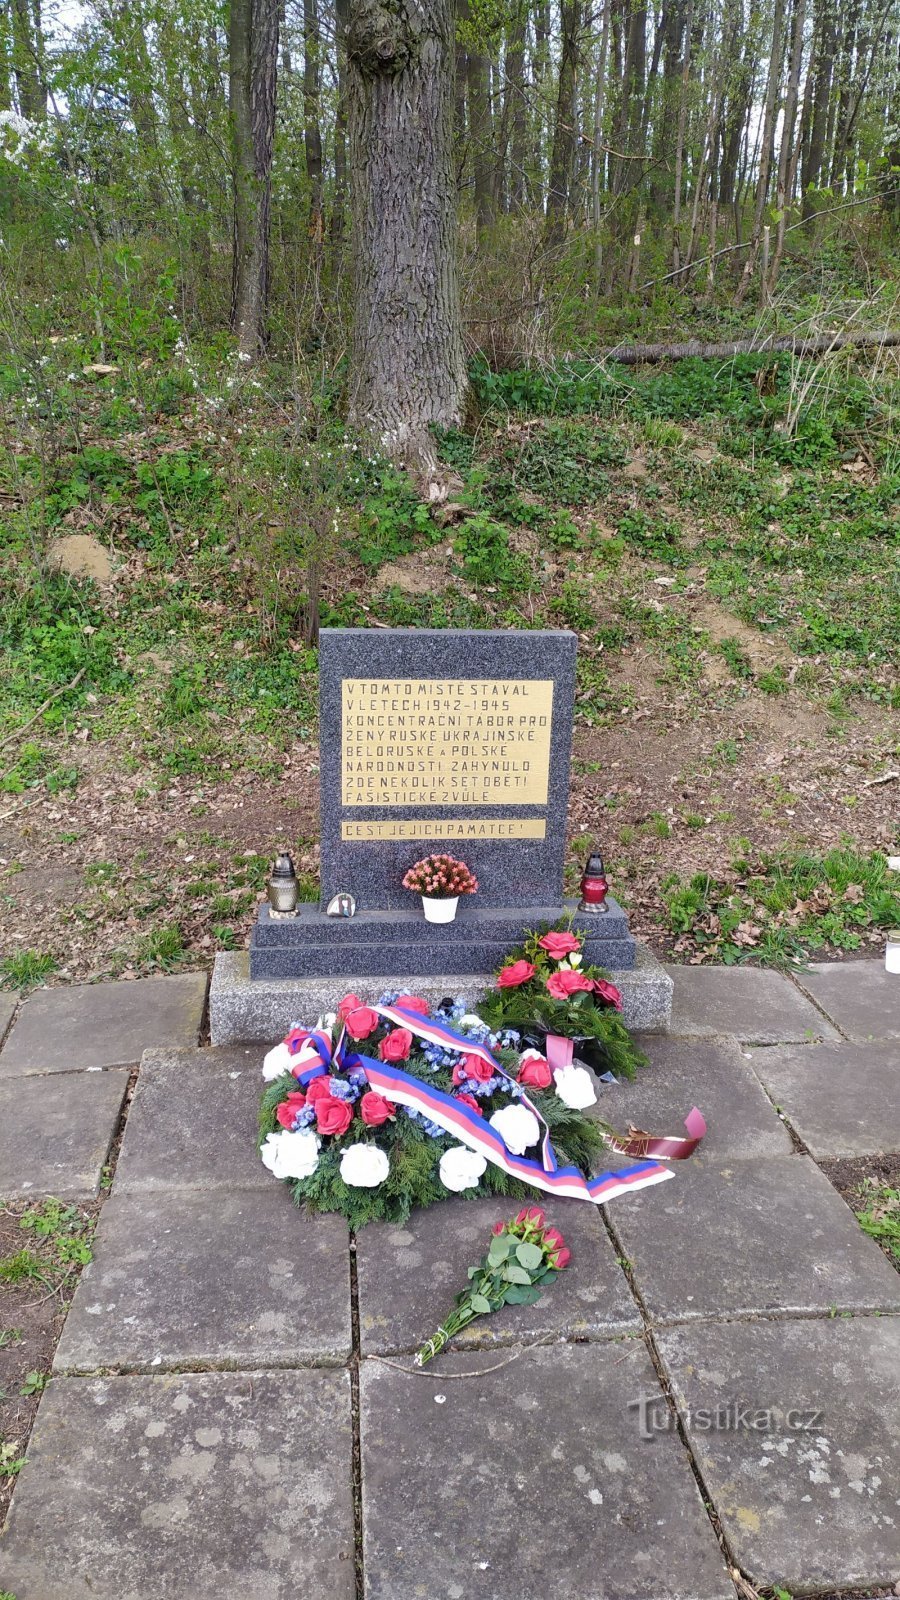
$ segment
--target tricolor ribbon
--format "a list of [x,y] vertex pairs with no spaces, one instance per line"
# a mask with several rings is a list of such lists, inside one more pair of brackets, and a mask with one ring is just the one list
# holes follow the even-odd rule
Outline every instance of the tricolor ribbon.
[[[576,1166],[559,1167],[544,1117],[524,1092],[515,1097],[533,1113],[542,1129],[541,1162],[514,1154],[487,1120],[455,1096],[450,1095],[393,1064],[366,1057],[348,1046],[345,1027],[335,1046],[326,1031],[293,1029],[284,1042],[289,1054],[301,1057],[291,1070],[302,1088],[326,1072],[363,1070],[371,1087],[388,1099],[419,1112],[511,1176],[548,1193],[602,1204],[616,1196],[668,1180],[673,1174],[654,1159],[640,1159],[635,1165],[586,1179]],[[395,1005],[367,1008],[420,1039],[488,1062],[493,1073],[515,1082],[485,1046],[452,1030],[447,1024]],[[700,1112],[693,1110],[687,1124],[693,1140],[655,1139],[634,1130],[627,1136],[604,1134],[623,1153],[676,1159],[679,1152],[668,1147],[690,1143],[693,1150],[706,1129]],[[568,1046],[568,1061],[572,1055],[571,1042],[552,1036],[562,1066],[560,1046]],[[646,1141],[648,1148],[629,1148],[638,1141]]]

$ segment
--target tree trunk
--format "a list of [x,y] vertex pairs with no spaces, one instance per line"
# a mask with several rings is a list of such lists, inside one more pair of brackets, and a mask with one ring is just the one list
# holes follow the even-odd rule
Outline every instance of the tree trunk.
[[343,243],[345,220],[346,172],[346,142],[345,73],[342,55],[339,49],[337,69],[337,102],[335,114],[334,147],[334,185],[330,232],[331,243],[336,256],[340,255]]
[[576,131],[576,81],[581,0],[561,0],[561,22],[562,34],[557,101],[547,201],[547,243],[556,244],[563,238],[574,170]]
[[806,219],[815,209],[815,201],[809,191],[817,188],[822,178],[822,166],[828,134],[828,109],[831,99],[831,79],[834,73],[834,49],[838,40],[834,10],[834,0],[824,0],[815,45],[815,61],[809,61],[809,78],[814,81],[809,128],[801,169],[802,215]]
[[794,132],[799,95],[799,83],[803,51],[803,31],[805,19],[805,0],[794,0],[794,10],[788,82],[784,105],[776,187],[777,225],[775,251],[767,286],[767,298],[773,294],[777,283],[783,252],[789,193],[793,186],[789,179],[793,174],[792,157],[794,150]]
[[687,14],[684,31],[684,54],[682,68],[676,141],[673,221],[673,242],[672,253],[673,271],[677,272],[681,264],[680,224],[682,201],[684,145],[687,108],[687,95],[690,78],[693,11],[693,0],[688,0]]
[[39,0],[12,0],[12,58],[20,114],[30,121],[44,120],[47,110],[47,90],[42,70],[43,54],[43,38]]
[[734,300],[736,307],[741,304],[749,288],[756,264],[763,222],[763,217],[768,191],[783,53],[784,11],[784,0],[775,0],[772,30],[772,44],[763,121],[753,225],[747,257]]
[[269,233],[272,153],[274,136],[278,41],[278,0],[231,0],[229,16],[229,107],[234,189],[234,230],[232,324],[242,358],[254,358],[264,346],[269,280]]
[[479,245],[483,242],[484,233],[493,226],[494,212],[491,134],[489,60],[473,41],[469,46],[467,58],[467,75],[469,134],[472,150],[476,228]]
[[454,9],[450,0],[370,0],[342,0],[340,17],[346,34],[348,139],[354,246],[354,323],[350,413],[356,424],[371,429],[391,456],[430,470],[436,460],[429,425],[457,426],[461,419],[466,380],[461,331],[455,251],[455,200],[452,164]]
[[526,12],[524,3],[517,6],[512,19],[506,56],[506,82],[505,91],[511,103],[510,116],[511,139],[509,189],[510,208],[521,208],[525,203],[527,191],[526,168],[526,138],[527,124],[524,67],[525,59]]
[[536,210],[543,209],[545,194],[544,175],[545,171],[544,150],[544,106],[548,97],[550,70],[550,48],[549,44],[550,14],[549,0],[537,0],[534,10],[534,47],[532,55],[532,87],[535,103],[531,124],[531,135],[529,182],[530,201]]
[[320,44],[318,5],[317,0],[303,0],[304,70],[303,74],[304,148],[309,197],[308,227],[317,261],[320,261],[324,230],[323,221],[323,162],[320,117]]
[[596,70],[593,112],[593,157],[591,175],[591,217],[594,236],[594,291],[598,299],[601,293],[603,270],[603,253],[601,205],[600,199],[602,183],[603,149],[603,126],[605,110],[611,6],[611,0],[604,0],[600,43]]

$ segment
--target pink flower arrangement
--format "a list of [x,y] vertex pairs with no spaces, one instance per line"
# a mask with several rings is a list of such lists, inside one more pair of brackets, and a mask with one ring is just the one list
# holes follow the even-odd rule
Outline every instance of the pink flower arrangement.
[[447,899],[477,892],[479,883],[465,863],[447,854],[434,854],[426,857],[415,863],[406,873],[402,881],[404,887],[429,899]]
[[457,1296],[457,1306],[437,1331],[420,1349],[415,1358],[415,1365],[421,1367],[440,1353],[451,1339],[477,1317],[495,1312],[505,1305],[528,1305],[540,1300],[542,1291],[571,1260],[571,1253],[558,1229],[546,1226],[545,1214],[539,1206],[522,1209],[513,1221],[493,1223],[488,1252],[478,1265],[469,1269],[467,1288]]

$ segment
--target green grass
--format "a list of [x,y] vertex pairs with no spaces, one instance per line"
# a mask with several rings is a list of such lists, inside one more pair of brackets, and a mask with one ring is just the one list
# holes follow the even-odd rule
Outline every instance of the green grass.
[[51,955],[30,950],[13,953],[0,962],[0,985],[25,992],[41,984],[56,968],[56,961]]
[[729,874],[698,873],[686,881],[672,878],[662,885],[668,927],[679,939],[679,948],[729,964],[755,959],[774,966],[804,961],[811,953],[828,948],[847,951],[859,949],[865,930],[889,928],[900,924],[900,894],[884,857],[847,847],[823,854],[767,855],[734,861]]
[[874,1180],[866,1180],[856,1195],[857,1218],[863,1231],[878,1243],[900,1268],[900,1188],[878,1183]]

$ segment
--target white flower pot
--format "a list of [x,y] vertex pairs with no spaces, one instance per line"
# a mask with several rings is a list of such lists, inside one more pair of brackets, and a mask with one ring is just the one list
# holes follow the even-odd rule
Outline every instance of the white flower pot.
[[455,918],[458,906],[459,896],[439,899],[427,897],[422,895],[422,902],[425,919],[431,923],[451,923]]

